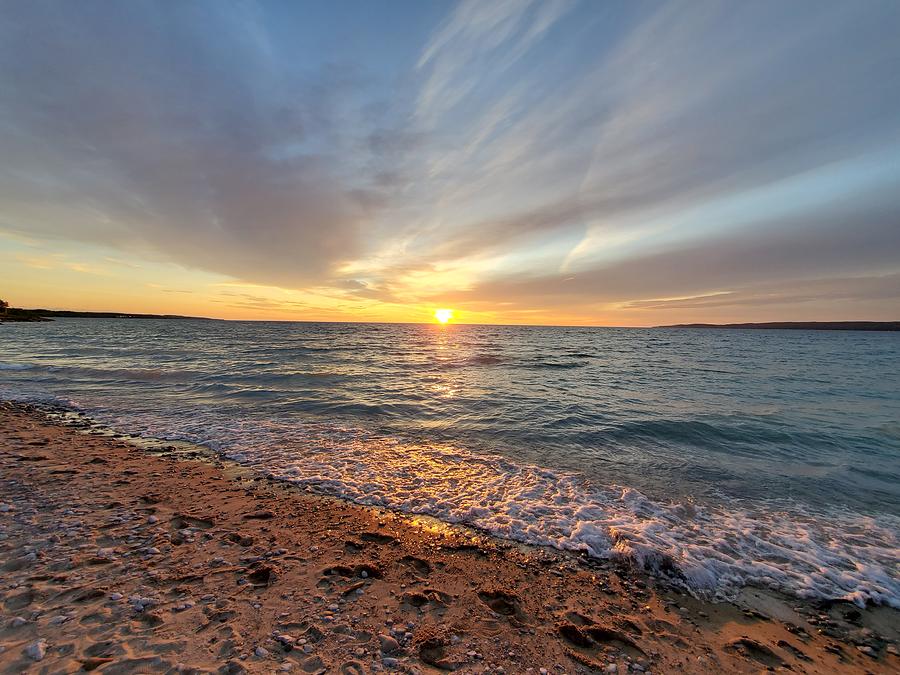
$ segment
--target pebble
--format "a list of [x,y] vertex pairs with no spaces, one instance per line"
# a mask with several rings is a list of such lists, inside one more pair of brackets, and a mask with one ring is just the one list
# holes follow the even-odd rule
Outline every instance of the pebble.
[[258,646],[255,650],[254,654],[260,658],[265,658],[269,656],[270,652],[262,646]]
[[118,601],[122,599],[124,597],[121,593],[115,592],[110,595],[110,600],[114,601]]
[[158,516],[152,515],[147,518],[147,522],[150,524],[155,524],[159,522]]
[[42,639],[39,639],[27,646],[24,651],[25,655],[33,661],[40,661],[46,656],[46,640]]
[[381,651],[385,653],[391,653],[399,649],[399,644],[396,639],[388,635],[380,634],[378,637],[380,641],[381,645]]
[[391,657],[382,657],[382,664],[386,667],[391,668],[396,668],[399,664],[399,660],[395,658]]
[[134,596],[130,599],[133,609],[137,612],[143,612],[147,608],[154,604],[155,601],[151,598],[145,597],[138,597]]
[[13,628],[17,628],[22,626],[28,623],[28,622],[25,618],[16,616],[9,623],[9,627]]
[[614,663],[610,663],[612,664],[607,665],[606,670],[607,673],[611,673],[612,674],[617,673],[618,669],[618,665]]
[[10,504],[4,503],[0,503],[0,512],[6,513],[12,510],[12,506]]

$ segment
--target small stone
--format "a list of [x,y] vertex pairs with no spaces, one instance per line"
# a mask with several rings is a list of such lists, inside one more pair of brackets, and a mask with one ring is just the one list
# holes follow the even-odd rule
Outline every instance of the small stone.
[[18,628],[28,623],[28,622],[25,618],[17,616],[10,620],[9,624],[8,624],[10,628]]
[[0,503],[0,512],[4,513],[9,512],[12,510],[12,506],[10,504],[4,503]]
[[110,600],[114,601],[118,601],[122,599],[124,597],[121,593],[115,592],[110,595]]
[[618,668],[617,664],[613,663],[609,664],[608,664],[605,670],[608,673],[614,674],[617,673]]
[[269,656],[270,652],[262,646],[258,646],[255,650],[254,654],[259,658],[266,658]]
[[385,653],[391,653],[397,651],[399,648],[399,644],[396,639],[388,635],[380,634],[378,637],[380,641],[381,645],[381,651]]
[[382,657],[382,663],[385,667],[390,668],[396,668],[399,664],[399,660],[395,658],[389,657]]
[[33,661],[40,661],[46,656],[46,640],[42,639],[39,639],[27,646],[24,651],[25,655]]
[[150,524],[155,524],[159,522],[158,516],[152,515],[147,518],[147,522]]
[[62,615],[58,615],[51,618],[48,623],[55,626],[60,625],[66,621],[67,621],[69,617]]
[[151,547],[145,550],[148,555],[156,555],[160,554],[160,549],[159,549],[155,547]]

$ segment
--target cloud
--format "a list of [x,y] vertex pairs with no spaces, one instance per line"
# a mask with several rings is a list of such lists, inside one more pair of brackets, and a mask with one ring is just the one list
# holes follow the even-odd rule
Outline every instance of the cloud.
[[[657,298],[674,297],[679,298],[737,291],[763,283],[783,294],[797,294],[797,288],[806,288],[808,279],[858,276],[860,270],[878,271],[891,279],[898,266],[896,251],[900,250],[900,205],[888,193],[879,200],[867,195],[866,204],[849,203],[829,214],[815,214],[778,222],[767,230],[745,231],[704,238],[690,244],[653,253],[637,255],[572,274],[567,272],[526,274],[489,280],[466,291],[440,295],[440,299],[464,304],[473,301],[487,304],[512,301],[516,306],[617,303],[633,308],[649,308],[643,300],[659,306]],[[726,298],[712,295],[713,302]]]
[[40,236],[104,243],[195,267],[271,284],[299,286],[327,275],[332,266],[359,253],[361,229],[386,200],[384,183],[367,174],[375,167],[388,173],[391,155],[398,152],[392,130],[376,119],[357,131],[347,125],[371,100],[356,93],[365,85],[355,67],[321,64],[310,72],[286,68],[259,17],[244,5],[182,5],[87,3],[77,8],[68,4],[35,2],[6,7],[0,22],[0,96],[4,132],[0,138],[0,201],[9,229]]
[[422,53],[417,65],[418,70],[427,71],[428,75],[419,93],[416,114],[428,122],[434,122],[478,90],[482,80],[473,76],[473,71],[482,67],[490,68],[492,75],[504,74],[545,36],[546,32],[575,5],[569,0],[502,0],[486,3],[475,0],[463,0],[433,35]]
[[900,274],[888,274],[875,276],[795,280],[786,287],[783,283],[773,284],[755,284],[741,290],[715,293],[694,297],[633,301],[625,305],[625,310],[706,310],[710,309],[785,306],[791,307],[804,304],[825,301],[831,303],[847,301],[886,300],[900,302]]

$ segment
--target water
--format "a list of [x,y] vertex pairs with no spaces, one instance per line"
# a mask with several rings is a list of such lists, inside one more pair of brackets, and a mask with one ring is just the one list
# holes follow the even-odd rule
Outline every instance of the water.
[[474,525],[500,536],[607,557],[623,557],[707,596],[728,597],[747,584],[768,586],[801,596],[900,605],[900,333],[628,329],[63,319],[50,323],[0,326],[0,397],[64,402],[121,431],[198,442],[314,491]]

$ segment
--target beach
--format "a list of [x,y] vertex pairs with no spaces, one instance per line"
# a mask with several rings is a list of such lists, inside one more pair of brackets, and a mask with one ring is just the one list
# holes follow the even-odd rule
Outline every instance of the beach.
[[750,588],[734,603],[707,603],[620,564],[494,539],[471,530],[307,493],[194,446],[130,441],[78,416],[51,414],[27,404],[6,402],[0,408],[0,558],[1,570],[0,672],[200,673],[283,672],[354,673],[385,671],[431,673],[757,672],[765,669],[810,673],[897,672],[897,611],[886,607],[859,608],[847,602],[805,602]]

